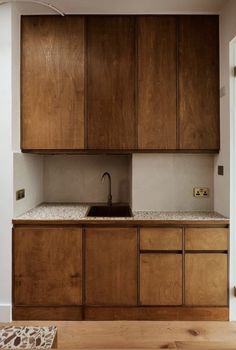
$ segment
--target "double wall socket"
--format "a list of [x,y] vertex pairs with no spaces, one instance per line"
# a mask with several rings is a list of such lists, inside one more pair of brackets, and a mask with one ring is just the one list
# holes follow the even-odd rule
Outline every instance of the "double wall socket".
[[209,195],[209,188],[203,187],[196,187],[193,189],[193,193],[194,197],[208,197]]

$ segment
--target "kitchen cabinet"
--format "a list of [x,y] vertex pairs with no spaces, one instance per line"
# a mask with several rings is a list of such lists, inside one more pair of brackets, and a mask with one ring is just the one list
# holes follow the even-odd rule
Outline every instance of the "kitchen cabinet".
[[108,15],[104,16],[22,16],[21,93],[21,147],[23,151],[30,152],[117,152],[171,151],[176,152],[217,152],[219,148],[219,20],[218,16],[179,16],[169,15],[161,16]]
[[140,255],[140,305],[165,305],[167,306],[172,305],[182,305],[182,254],[166,253],[146,253]]
[[84,130],[84,61],[85,57],[84,28],[84,16],[22,16],[22,32],[21,37],[22,41],[21,70],[21,148],[24,150],[72,150],[84,149],[84,139],[85,135]]
[[172,224],[153,220],[140,224],[139,219],[106,219],[101,222],[92,218],[69,221],[64,220],[38,222],[15,220],[13,234],[13,320],[20,320],[134,320],[229,320],[228,291],[228,222],[218,220],[207,225],[207,220],[190,222],[176,221]]
[[182,241],[183,235],[182,228],[160,227],[142,227],[140,230],[140,305],[171,306],[178,305],[182,305],[183,301],[183,279],[182,275],[183,265],[183,254],[182,256],[183,245]]
[[179,31],[178,66],[178,98],[179,138],[179,146],[181,150],[211,150],[216,151],[220,148],[219,131],[219,21],[218,16],[179,16]]
[[86,262],[85,283],[85,305],[128,305],[137,305],[137,271],[138,267],[137,254],[137,248],[138,240],[136,228],[120,227],[105,227],[101,228],[86,228],[85,257]]
[[87,19],[87,103],[88,128],[88,149],[107,149],[111,150],[134,149],[136,146],[135,98],[135,16],[89,16]]
[[13,270],[14,288],[13,297],[14,305],[21,306],[49,306],[53,307],[58,306],[77,306],[82,304],[82,229],[67,227],[43,228],[39,227],[18,227],[14,229],[13,242]]
[[224,306],[228,304],[228,257],[227,253],[228,249],[228,229],[215,227],[202,228],[197,227],[193,228],[186,228],[185,231],[185,305],[204,306]]
[[226,306],[228,303],[228,274],[227,261],[228,259],[227,254],[219,253],[187,253],[185,256],[185,303],[189,306]]
[[150,150],[175,150],[177,146],[177,120],[176,116],[177,94],[177,62],[176,58],[177,46],[177,16],[138,16],[137,19],[138,32],[137,30],[138,52],[138,96],[137,100],[138,122],[138,149]]

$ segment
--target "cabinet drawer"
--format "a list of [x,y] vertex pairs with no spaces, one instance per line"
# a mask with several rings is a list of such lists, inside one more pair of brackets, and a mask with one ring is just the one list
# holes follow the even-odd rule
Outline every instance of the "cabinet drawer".
[[140,231],[140,249],[143,250],[182,250],[182,229],[180,228],[141,228]]
[[228,250],[228,229],[226,228],[188,228],[185,232],[185,249],[188,250]]

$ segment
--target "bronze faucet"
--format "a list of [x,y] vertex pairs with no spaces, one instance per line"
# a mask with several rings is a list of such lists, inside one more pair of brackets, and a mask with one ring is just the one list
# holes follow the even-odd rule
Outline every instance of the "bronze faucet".
[[104,180],[105,176],[107,176],[109,181],[108,190],[109,191],[108,196],[108,200],[107,202],[108,206],[112,206],[112,201],[111,186],[111,177],[110,173],[106,172],[104,172],[101,179],[102,183]]

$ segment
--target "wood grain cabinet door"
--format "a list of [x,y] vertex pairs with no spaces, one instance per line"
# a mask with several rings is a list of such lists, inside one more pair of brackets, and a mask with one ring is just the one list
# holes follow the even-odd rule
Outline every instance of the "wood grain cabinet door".
[[140,255],[140,305],[182,305],[182,254],[167,253],[163,254],[154,253],[152,254],[149,253]]
[[139,149],[176,150],[176,135],[177,131],[176,127],[177,75],[177,62],[176,58],[177,46],[177,29],[176,25],[177,21],[175,16],[137,16],[138,28],[137,34],[138,48],[138,105],[137,109],[138,113],[138,145]]
[[218,16],[179,16],[179,64],[178,101],[179,129],[180,149],[191,150],[212,150],[217,151],[219,148],[219,54],[219,21]]
[[87,103],[88,125],[88,149],[131,149],[135,148],[136,125],[135,120],[135,21],[134,16],[89,16],[87,19],[87,48],[88,52],[87,56],[88,60],[87,65]]
[[52,306],[69,305],[82,305],[82,228],[27,228],[23,227],[14,229],[13,261],[14,297],[14,305]]
[[22,90],[21,97],[21,120],[22,124],[21,145],[22,149],[27,150],[84,149],[84,18],[81,16],[22,16],[22,41],[21,86]]
[[86,251],[85,258],[86,262],[85,283],[85,299],[86,305],[133,305],[137,305],[137,268],[138,264],[137,259],[137,230],[134,228],[86,228],[86,235],[85,246]]
[[228,259],[227,254],[219,253],[194,253],[196,254],[187,253],[185,256],[185,304],[189,306],[227,306],[228,302],[228,274],[227,261]]

